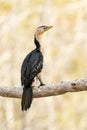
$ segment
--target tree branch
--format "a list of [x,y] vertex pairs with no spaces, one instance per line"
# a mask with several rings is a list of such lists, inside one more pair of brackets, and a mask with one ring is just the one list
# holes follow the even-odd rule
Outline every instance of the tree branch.
[[[54,85],[54,83],[44,86],[39,87],[41,88],[36,87],[35,86],[33,90],[34,94],[34,98],[46,97],[50,96],[54,96],[63,94],[69,92],[73,92],[86,91],[87,89],[87,79],[77,79],[79,80],[67,81],[62,81],[59,83],[55,83]],[[17,98],[21,98],[22,92],[23,92],[23,88],[21,87],[9,87],[3,86],[1,87],[0,88],[0,96],[7,97]]]

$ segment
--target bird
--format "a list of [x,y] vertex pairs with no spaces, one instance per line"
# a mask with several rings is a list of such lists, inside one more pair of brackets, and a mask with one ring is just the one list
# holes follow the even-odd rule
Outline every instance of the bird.
[[43,54],[41,50],[41,40],[44,33],[45,32],[52,28],[54,26],[49,26],[43,25],[38,27],[37,26],[34,36],[34,41],[36,48],[28,54],[27,55],[23,61],[21,68],[21,85],[23,86],[23,90],[21,102],[21,110],[23,111],[27,111],[31,106],[33,98],[33,87],[32,85],[35,79],[36,76],[38,80],[39,80],[40,84],[40,86],[44,85],[43,81],[41,79],[40,74],[42,70],[43,66],[43,62],[44,58]]

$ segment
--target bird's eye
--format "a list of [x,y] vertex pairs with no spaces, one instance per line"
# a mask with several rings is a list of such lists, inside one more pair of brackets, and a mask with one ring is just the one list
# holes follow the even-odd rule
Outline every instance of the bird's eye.
[[46,29],[46,27],[43,28]]
[[44,31],[48,28],[46,26],[42,29],[44,29]]

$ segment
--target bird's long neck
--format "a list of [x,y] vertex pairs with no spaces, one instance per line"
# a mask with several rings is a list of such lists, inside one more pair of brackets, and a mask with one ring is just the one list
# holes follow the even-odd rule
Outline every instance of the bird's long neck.
[[39,42],[36,38],[35,36],[34,38],[34,42],[36,46],[36,49],[40,49],[40,47],[41,47]]

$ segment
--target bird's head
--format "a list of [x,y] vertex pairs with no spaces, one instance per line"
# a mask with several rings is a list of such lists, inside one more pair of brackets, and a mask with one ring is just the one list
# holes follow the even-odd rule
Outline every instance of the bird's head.
[[52,28],[54,26],[46,26],[45,25],[37,27],[35,34],[36,39],[39,41],[40,41],[42,36],[44,33],[45,32]]

